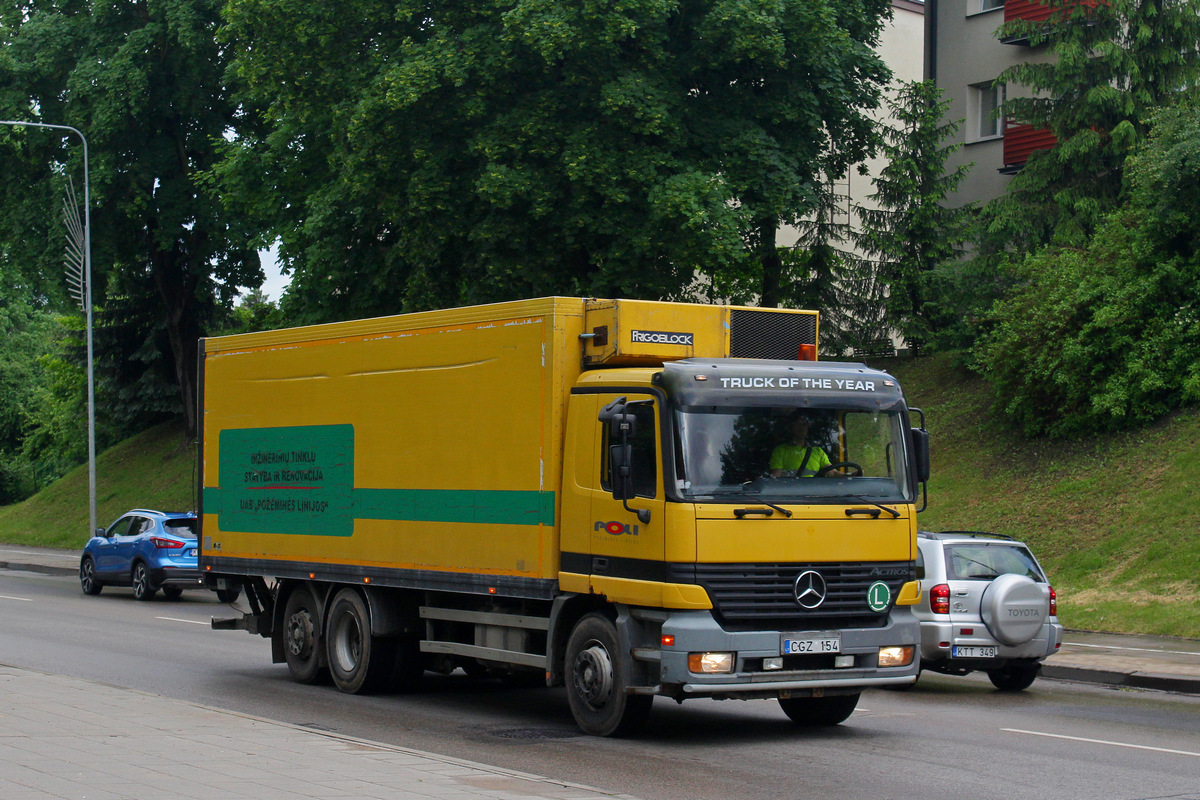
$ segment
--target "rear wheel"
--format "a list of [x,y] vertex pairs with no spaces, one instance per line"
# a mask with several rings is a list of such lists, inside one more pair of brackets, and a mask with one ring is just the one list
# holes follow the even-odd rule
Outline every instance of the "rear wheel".
[[999,669],[991,670],[987,672],[989,678],[996,688],[1002,691],[1020,691],[1029,687],[1035,680],[1040,669],[1040,664],[1027,665],[1023,664],[1010,664]]
[[157,591],[151,580],[148,568],[145,563],[139,561],[134,566],[132,571],[131,582],[135,599],[142,601],[148,601],[153,599]]
[[355,589],[342,589],[334,598],[326,623],[326,651],[329,670],[335,684],[341,691],[349,693],[369,693],[385,688],[391,679],[391,671],[396,661],[395,640],[371,635],[370,615],[363,597]]
[[845,721],[854,712],[861,694],[850,694],[820,697],[794,698],[780,698],[778,702],[785,713],[797,725],[809,727],[823,727],[837,725]]
[[94,560],[90,557],[85,557],[81,562],[79,576],[82,590],[85,595],[93,596],[101,594],[102,589],[102,584],[96,579],[95,572],[95,565]]
[[177,586],[164,586],[162,590],[165,598],[169,600],[177,600],[183,595],[183,589]]
[[286,601],[283,622],[284,654],[291,678],[297,683],[310,684],[321,682],[328,677],[328,671],[322,663],[319,638],[320,618],[318,607],[310,590],[302,586],[291,592]]
[[600,736],[618,736],[632,734],[644,723],[652,707],[653,695],[628,695],[629,677],[626,673],[625,660],[621,658],[616,627],[606,616],[593,613],[582,618],[571,633],[566,650],[566,686],[569,705],[576,722],[585,733]]

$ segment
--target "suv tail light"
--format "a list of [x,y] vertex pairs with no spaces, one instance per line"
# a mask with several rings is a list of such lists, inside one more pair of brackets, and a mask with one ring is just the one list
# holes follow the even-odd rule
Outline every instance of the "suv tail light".
[[1050,616],[1057,616],[1057,594],[1053,587],[1050,587],[1049,592],[1049,612]]
[[949,614],[950,599],[950,589],[948,584],[940,584],[933,587],[929,590],[931,612],[939,614]]
[[151,537],[150,541],[151,541],[156,549],[176,549],[181,548],[184,546],[182,542],[156,537]]

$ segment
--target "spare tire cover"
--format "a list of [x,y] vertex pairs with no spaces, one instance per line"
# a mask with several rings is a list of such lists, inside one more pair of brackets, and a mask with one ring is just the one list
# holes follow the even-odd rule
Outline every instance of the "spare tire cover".
[[1049,588],[1023,575],[1005,574],[996,578],[983,593],[980,609],[982,620],[994,638],[1005,645],[1014,646],[1027,642],[1035,636],[1047,620],[1049,612]]

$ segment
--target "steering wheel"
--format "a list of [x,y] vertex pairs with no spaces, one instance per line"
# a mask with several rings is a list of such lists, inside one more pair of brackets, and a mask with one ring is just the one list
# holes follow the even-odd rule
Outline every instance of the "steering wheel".
[[849,469],[854,471],[847,477],[862,477],[864,473],[863,468],[857,463],[848,461],[832,462],[816,472],[816,477],[826,477],[830,471],[837,469],[845,470]]

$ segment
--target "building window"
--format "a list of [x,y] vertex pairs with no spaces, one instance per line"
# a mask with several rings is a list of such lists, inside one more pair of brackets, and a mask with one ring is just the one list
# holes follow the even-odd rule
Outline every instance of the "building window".
[[974,134],[973,140],[980,140],[996,138],[1003,135],[1004,121],[1000,110],[1005,102],[1005,85],[988,82],[969,86],[968,108],[970,124],[969,131]]
[[986,11],[999,8],[1003,8],[1005,4],[1005,0],[980,0],[980,11]]

